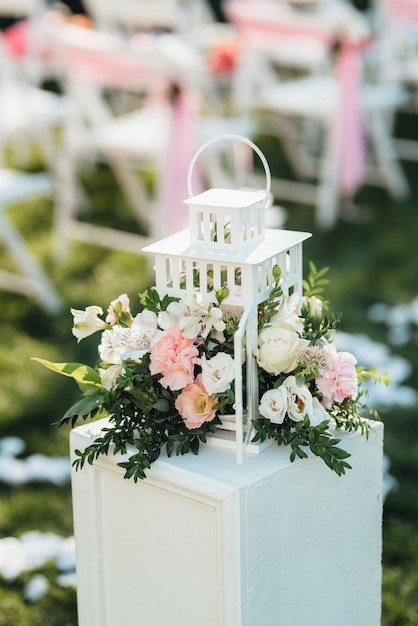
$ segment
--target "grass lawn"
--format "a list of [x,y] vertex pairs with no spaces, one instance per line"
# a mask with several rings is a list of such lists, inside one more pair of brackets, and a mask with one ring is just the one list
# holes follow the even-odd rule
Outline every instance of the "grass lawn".
[[[0,437],[15,435],[27,442],[25,454],[40,453],[51,456],[68,454],[68,429],[57,429],[53,424],[79,395],[74,383],[51,373],[29,359],[32,355],[56,361],[94,361],[96,344],[87,340],[78,345],[71,333],[72,319],[68,308],[83,308],[93,303],[106,308],[110,300],[125,292],[135,301],[135,295],[154,279],[143,256],[105,250],[95,246],[71,244],[69,257],[58,265],[52,258],[51,224],[53,218],[51,204],[42,202],[26,203],[13,212],[16,222],[25,234],[35,253],[47,268],[65,302],[64,313],[53,319],[46,316],[36,303],[17,295],[1,292],[0,340],[0,377],[2,381],[0,399]],[[351,333],[364,332],[377,341],[386,342],[387,330],[386,325],[373,323],[367,317],[367,308],[376,301],[392,305],[411,302],[418,294],[418,188],[417,165],[408,165],[407,172],[412,189],[412,196],[404,203],[397,205],[382,191],[366,187],[360,193],[356,202],[368,214],[368,222],[357,224],[340,222],[332,232],[318,232],[313,222],[312,208],[302,206],[289,207],[286,228],[313,232],[313,237],[304,245],[305,264],[311,258],[318,267],[329,266],[331,283],[327,295],[334,311],[343,311],[342,330]],[[385,424],[385,450],[391,461],[391,473],[400,485],[386,500],[384,516],[383,591],[383,626],[406,626],[418,623],[418,429],[418,407],[389,410],[381,414]],[[41,483],[15,486],[0,485],[0,537],[18,536],[27,530],[50,531],[67,538],[72,532],[71,494],[69,486],[61,487]],[[54,563],[41,567],[42,572],[51,582],[50,592],[42,599],[32,604],[24,602],[22,591],[30,573],[25,573],[13,580],[0,580],[0,626],[71,626],[77,624],[75,591],[55,585],[57,572]],[[89,173],[87,181],[93,203],[110,223],[129,223],[124,202],[115,189],[112,178],[105,167]],[[412,374],[405,384],[418,390],[418,327],[415,340],[399,347],[391,346],[391,351],[406,358],[412,364]],[[276,147],[261,138],[259,145],[264,150],[274,174]],[[10,267],[10,261],[0,246],[0,267]]]

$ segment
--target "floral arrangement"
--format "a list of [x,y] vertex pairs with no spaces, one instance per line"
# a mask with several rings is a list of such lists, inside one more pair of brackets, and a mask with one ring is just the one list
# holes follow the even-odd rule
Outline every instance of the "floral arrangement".
[[[78,341],[100,331],[99,360],[95,367],[77,363],[54,363],[40,359],[34,359],[56,372],[74,378],[82,392],[82,398],[67,411],[58,424],[76,423],[80,419],[108,417],[108,426],[85,450],[76,452],[74,464],[77,469],[112,451],[125,454],[130,446],[130,455],[118,464],[125,469],[125,478],[142,479],[164,447],[168,454],[198,453],[199,447],[222,423],[223,417],[234,412],[234,355],[233,340],[242,312],[221,306],[229,290],[224,286],[216,292],[216,302],[204,302],[200,294],[186,295],[181,299],[159,294],[153,286],[139,296],[139,312],[133,316],[128,298],[125,294],[110,302],[105,319],[100,306],[89,306],[84,311],[71,309],[74,319],[73,333]],[[342,316],[327,313],[328,305],[322,298],[328,267],[319,271],[311,262],[308,279],[303,282],[304,293],[301,303],[297,294],[285,295],[280,284],[280,268],[273,269],[274,285],[267,300],[258,307],[258,340],[254,355],[258,366],[259,394],[259,415],[252,421],[253,441],[275,440],[277,445],[288,445],[291,460],[307,457],[308,449],[340,476],[351,467],[347,461],[349,454],[337,445],[341,442],[333,434],[336,429],[359,430],[366,436],[373,424],[365,417],[379,418],[375,412],[365,406],[366,382],[372,380],[389,384],[388,375],[359,366],[351,353],[337,351],[333,343],[334,331]]]

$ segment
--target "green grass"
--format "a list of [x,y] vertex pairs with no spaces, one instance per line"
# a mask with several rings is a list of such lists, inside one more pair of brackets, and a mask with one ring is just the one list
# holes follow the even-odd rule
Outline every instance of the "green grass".
[[[1,291],[0,340],[0,377],[2,381],[0,399],[0,436],[15,435],[22,437],[27,445],[26,454],[36,452],[52,455],[68,455],[68,429],[58,429],[53,424],[79,395],[72,382],[54,375],[29,359],[33,356],[59,361],[95,361],[95,341],[76,342],[71,333],[72,320],[69,307],[82,308],[90,304],[98,304],[105,309],[111,299],[126,291],[134,302],[136,294],[153,280],[143,256],[111,251],[92,245],[71,244],[69,257],[59,264],[52,259],[51,225],[53,217],[51,204],[43,202],[26,204],[11,212],[35,253],[47,269],[63,297],[65,304],[64,312],[55,319],[48,318],[35,301]],[[369,188],[363,189],[357,199],[358,205],[368,211],[369,221],[361,225],[341,222],[330,233],[319,232],[313,223],[313,208],[302,206],[289,207],[287,228],[311,231],[314,236],[304,245],[304,262],[312,259],[318,267],[330,266],[331,284],[327,294],[334,310],[343,312],[342,330],[355,333],[364,332],[378,341],[385,341],[386,327],[370,323],[366,314],[368,306],[378,300],[393,304],[411,301],[418,293],[418,184],[415,166],[408,166],[407,171],[413,195],[403,204],[395,204],[384,192]],[[399,490],[390,494],[385,504],[383,569],[383,626],[405,626],[418,623],[418,477],[417,408],[392,410],[382,414],[385,424],[385,449],[392,462],[391,472],[399,482]],[[16,536],[28,530],[51,531],[66,537],[72,533],[71,488],[39,484],[16,487],[0,486],[0,537]],[[25,574],[13,582],[0,580],[0,626],[71,626],[77,624],[75,592],[70,589],[62,589],[54,583],[57,572],[52,563],[41,570],[52,583],[50,594],[32,606],[23,601],[22,589],[29,575]],[[108,171],[102,168],[86,174],[86,180],[93,204],[109,224],[129,224],[125,205]],[[391,350],[412,362],[413,374],[405,384],[418,388],[418,353],[416,343]],[[259,144],[269,160],[273,173],[278,166],[276,145],[261,137]],[[11,262],[0,246],[0,266],[12,268]]]

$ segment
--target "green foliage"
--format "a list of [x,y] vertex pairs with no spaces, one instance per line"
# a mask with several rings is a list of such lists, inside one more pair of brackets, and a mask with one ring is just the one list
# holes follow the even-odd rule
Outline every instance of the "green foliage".
[[[328,285],[330,281],[327,279],[325,277],[329,270],[329,267],[325,267],[319,270],[317,269],[315,264],[311,261],[309,261],[309,271],[307,279],[303,279],[302,284],[305,297],[322,297],[324,290],[325,286],[329,286]],[[324,303],[325,307],[327,304],[325,301]]]
[[333,437],[329,430],[329,426],[327,421],[313,427],[310,425],[309,418],[305,416],[305,419],[294,424],[287,417],[284,424],[278,425],[273,423],[269,420],[261,418],[252,422],[255,431],[254,442],[258,441],[263,442],[268,438],[272,438],[280,445],[289,445],[291,449],[290,459],[293,463],[297,458],[304,459],[308,456],[304,448],[309,448],[312,453],[323,460],[330,469],[340,476],[346,473],[346,469],[351,469],[351,466],[345,461],[351,455],[336,445],[341,441]]

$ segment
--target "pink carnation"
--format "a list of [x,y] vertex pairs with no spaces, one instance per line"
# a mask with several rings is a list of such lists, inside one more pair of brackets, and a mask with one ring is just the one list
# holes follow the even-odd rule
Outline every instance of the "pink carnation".
[[217,401],[215,397],[208,395],[201,381],[201,374],[196,379],[195,383],[187,385],[182,391],[175,401],[175,406],[184,421],[187,428],[190,429],[199,428],[205,422],[212,421],[216,414],[214,407]]
[[328,345],[322,348],[327,360],[327,366],[319,369],[319,375],[315,381],[319,391],[322,396],[322,404],[326,409],[330,409],[334,403],[340,404],[347,398],[356,398],[358,384],[356,370],[355,366],[357,362],[355,358],[351,353],[345,352],[337,352],[336,347],[332,345]]
[[175,327],[171,327],[165,331],[161,338],[151,347],[150,354],[150,371],[151,375],[162,374],[163,376],[159,381],[162,386],[174,390],[182,389],[194,381],[194,365],[200,363],[198,356],[198,350],[191,340],[185,337],[179,329]]

